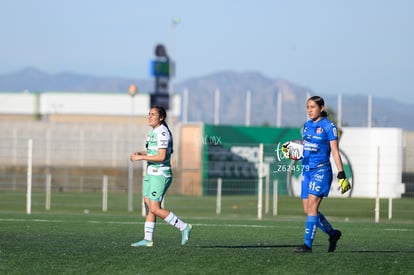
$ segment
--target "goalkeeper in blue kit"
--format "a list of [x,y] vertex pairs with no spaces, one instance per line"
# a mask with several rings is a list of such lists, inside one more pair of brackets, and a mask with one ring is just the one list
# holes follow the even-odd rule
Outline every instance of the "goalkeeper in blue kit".
[[[345,175],[341,158],[339,152],[337,127],[326,117],[328,116],[324,108],[324,99],[318,96],[314,96],[307,100],[306,107],[309,119],[304,125],[303,132],[303,148],[302,163],[303,167],[302,180],[301,196],[305,213],[307,214],[304,237],[304,244],[296,248],[294,252],[301,253],[312,252],[312,244],[316,233],[316,229],[319,228],[324,232],[329,235],[329,243],[328,252],[333,252],[336,248],[337,242],[342,235],[341,231],[334,229],[323,214],[318,210],[323,198],[328,196],[333,178],[333,174],[330,159],[331,153],[338,171],[338,184],[342,194],[350,190],[351,186]],[[285,152],[289,152],[292,146],[298,145],[290,142],[284,144]]]

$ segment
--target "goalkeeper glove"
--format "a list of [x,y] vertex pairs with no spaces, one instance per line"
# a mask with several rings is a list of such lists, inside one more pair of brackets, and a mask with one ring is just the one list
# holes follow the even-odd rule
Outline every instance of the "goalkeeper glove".
[[282,151],[286,157],[289,157],[289,149],[288,147],[290,143],[290,141],[283,143],[282,146]]
[[344,172],[345,171],[340,171],[337,176],[338,180],[338,185],[340,190],[341,188],[341,194],[343,194],[350,190],[351,188],[351,186]]

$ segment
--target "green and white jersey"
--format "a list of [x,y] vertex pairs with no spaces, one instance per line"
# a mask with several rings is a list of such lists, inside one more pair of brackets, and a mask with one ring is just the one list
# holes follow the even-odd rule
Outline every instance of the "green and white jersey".
[[167,153],[166,158],[163,162],[152,162],[148,161],[148,174],[153,175],[158,175],[171,176],[171,163],[170,158],[171,160],[172,144],[172,138],[166,126],[162,124],[156,128],[150,131],[147,137],[147,155],[150,156],[157,155],[159,149],[163,148],[167,149]]

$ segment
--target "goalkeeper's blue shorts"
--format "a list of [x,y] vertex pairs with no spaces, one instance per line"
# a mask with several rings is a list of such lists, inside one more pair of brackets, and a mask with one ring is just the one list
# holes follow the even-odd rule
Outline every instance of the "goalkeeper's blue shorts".
[[329,192],[330,190],[333,177],[332,169],[330,165],[323,165],[325,166],[315,168],[311,168],[303,171],[302,183],[301,196],[302,199],[307,199],[309,193],[318,197],[328,197]]

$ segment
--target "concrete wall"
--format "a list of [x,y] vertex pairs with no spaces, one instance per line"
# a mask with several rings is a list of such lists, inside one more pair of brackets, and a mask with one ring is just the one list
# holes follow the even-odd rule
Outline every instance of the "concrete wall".
[[388,198],[389,197],[400,197],[405,190],[405,186],[402,182],[403,146],[403,130],[395,128],[360,128],[344,127],[343,131],[343,135],[340,141],[340,147],[347,155],[352,165],[354,186],[352,197],[375,197],[379,191],[380,197]]

